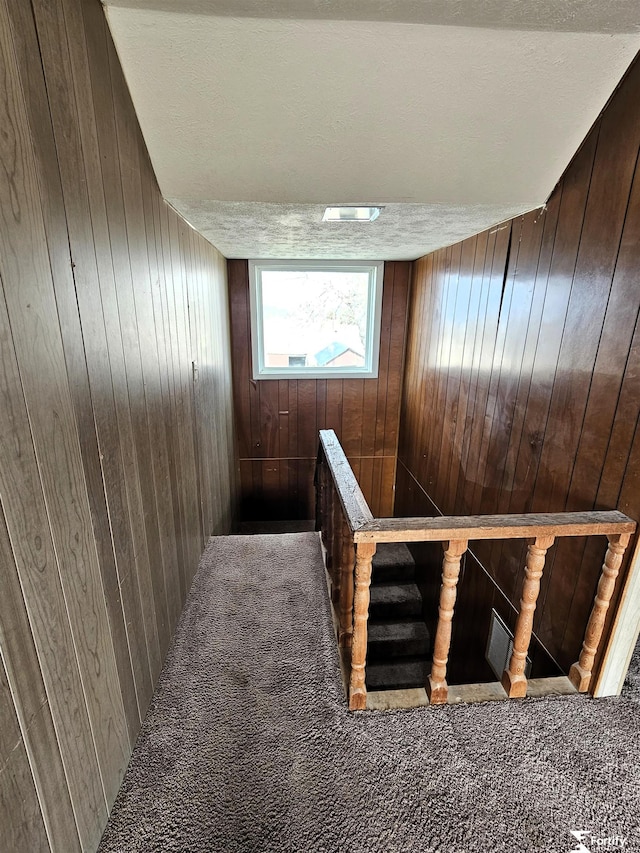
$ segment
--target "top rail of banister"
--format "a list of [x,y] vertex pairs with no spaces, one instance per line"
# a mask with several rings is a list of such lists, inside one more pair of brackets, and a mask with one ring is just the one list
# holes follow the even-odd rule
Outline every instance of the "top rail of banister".
[[336,435],[334,431],[330,430],[320,430],[320,441],[330,470],[348,523],[353,533],[365,525],[373,522],[374,518]]
[[356,542],[407,542],[430,541],[533,538],[540,536],[553,536],[560,537],[623,534],[633,534],[637,523],[620,511],[587,511],[577,512],[471,516],[462,516],[426,518],[377,518],[359,528],[353,536]]

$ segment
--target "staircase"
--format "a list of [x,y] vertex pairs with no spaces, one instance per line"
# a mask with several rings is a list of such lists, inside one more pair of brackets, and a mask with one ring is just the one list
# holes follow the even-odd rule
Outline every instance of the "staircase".
[[380,543],[373,559],[372,580],[370,589],[366,681],[367,689],[371,691],[424,687],[430,671],[431,638],[422,617],[422,597],[416,584],[415,563],[407,546],[399,543]]

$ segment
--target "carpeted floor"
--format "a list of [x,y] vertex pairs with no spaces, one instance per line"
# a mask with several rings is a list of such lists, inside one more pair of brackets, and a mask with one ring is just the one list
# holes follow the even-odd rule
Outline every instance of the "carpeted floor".
[[[322,853],[360,853],[366,851],[450,852],[611,850],[640,851],[640,669],[637,655],[623,697],[605,700],[553,697],[474,705],[349,714],[343,697],[317,535],[305,533],[280,536],[220,537],[209,542],[99,852],[188,851],[195,853]],[[581,848],[572,831],[590,831]],[[597,842],[625,836],[625,846]]]

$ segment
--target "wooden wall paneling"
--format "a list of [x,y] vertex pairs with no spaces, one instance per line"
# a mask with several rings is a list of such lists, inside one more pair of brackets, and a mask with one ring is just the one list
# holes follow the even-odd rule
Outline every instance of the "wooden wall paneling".
[[[327,392],[327,379],[321,379],[315,381],[316,391],[316,419],[317,429],[320,430],[326,422]],[[316,448],[316,455],[317,453],[317,446]]]
[[289,413],[288,420],[288,437],[289,441],[288,448],[288,457],[294,459],[299,457],[300,453],[298,444],[299,428],[299,424],[298,415],[299,411],[298,400],[298,380],[293,380],[288,383],[289,387],[288,398],[288,409]]
[[[12,551],[4,513],[0,506],[0,584],[2,588],[0,599],[0,650],[30,764],[44,822],[53,848],[72,852],[80,849],[78,833],[51,711],[35,644],[29,621],[14,555]],[[7,804],[7,810],[1,808],[0,813],[9,815],[13,808],[11,802],[0,794],[0,802]],[[0,849],[13,849],[5,839]],[[5,773],[11,773],[11,768],[5,768]],[[5,758],[0,759],[0,764],[4,764]]]
[[248,262],[243,260],[229,260],[228,265],[229,295],[231,311],[231,329],[233,345],[234,407],[236,414],[236,425],[239,457],[245,459],[252,458],[250,429],[251,421],[248,387],[250,375],[251,354],[250,347],[250,320],[248,282]]
[[201,349],[204,366],[204,397],[206,412],[203,421],[203,441],[205,449],[206,463],[209,473],[208,515],[204,532],[205,543],[212,534],[221,511],[222,476],[216,453],[216,442],[224,429],[218,406],[218,393],[215,369],[216,359],[213,342],[213,338],[218,335],[213,308],[213,301],[215,282],[208,271],[209,264],[215,265],[215,257],[211,247],[205,245],[203,241],[197,241],[196,250],[200,270],[202,299],[200,318]]
[[217,374],[217,367],[220,362],[215,353],[214,338],[219,340],[221,336],[215,320],[214,301],[216,281],[209,271],[210,266],[215,268],[217,264],[216,254],[211,246],[205,245],[203,241],[199,241],[201,256],[201,267],[203,278],[203,313],[201,318],[203,347],[206,369],[205,373],[207,409],[209,416],[205,420],[205,439],[207,446],[207,463],[211,473],[210,484],[212,491],[210,502],[210,515],[205,533],[206,539],[213,534],[216,527],[216,521],[222,513],[223,501],[223,471],[225,467],[224,460],[220,460],[216,452],[217,443],[224,434],[225,427],[222,419],[223,409],[219,384],[220,378]]
[[472,353],[468,369],[469,379],[465,391],[467,401],[463,423],[463,436],[457,487],[454,500],[456,508],[461,506],[467,485],[467,478],[470,467],[474,461],[470,455],[472,440],[477,423],[476,412],[485,338],[487,312],[490,302],[493,263],[499,229],[495,228],[486,233],[486,244],[482,266],[478,271],[479,297],[477,305],[477,319],[474,336]]
[[152,175],[147,168],[147,179],[143,184],[146,223],[151,252],[155,252],[155,260],[151,280],[154,322],[160,362],[160,392],[168,458],[168,468],[170,483],[174,524],[173,528],[177,562],[174,569],[179,601],[184,604],[187,592],[186,581],[188,555],[185,551],[184,528],[185,524],[179,472],[180,462],[180,450],[177,435],[177,420],[174,399],[175,395],[174,356],[171,337],[171,326],[168,301],[169,279],[172,274],[170,259],[166,250],[162,211],[165,205],[153,184]]
[[329,379],[327,383],[326,414],[325,424],[327,429],[333,429],[338,437],[342,434],[343,398],[343,380],[337,379]]
[[[0,446],[3,463],[0,467],[0,488],[4,518],[11,537],[11,548],[17,569],[44,683],[46,687],[71,800],[82,846],[89,847],[100,838],[107,811],[93,735],[61,581],[59,567],[41,487],[37,461],[30,439],[30,429],[2,290],[0,304]],[[3,579],[3,610],[10,595],[17,596],[15,585],[10,576]],[[25,646],[25,667],[29,664],[28,646],[29,634],[19,639]],[[7,643],[3,648],[3,655],[12,647]],[[55,765],[55,750],[51,758]]]
[[378,374],[378,380],[365,382],[363,403],[364,409],[362,448],[362,454],[370,456],[374,455],[381,456],[385,454],[385,429],[387,418],[387,409],[391,403],[389,391],[391,338],[393,331],[393,307],[396,285],[396,276],[402,266],[393,262],[387,262],[385,266],[382,311]]
[[480,306],[489,233],[486,231],[478,235],[468,285],[468,302],[464,341],[460,356],[461,366],[458,393],[459,398],[456,402],[455,425],[453,432],[453,452],[445,479],[448,484],[449,498],[451,505],[455,506],[459,480],[462,469],[466,434],[469,422],[467,411],[470,404],[472,368],[479,334]]
[[189,586],[198,564],[203,542],[202,518],[200,510],[201,504],[201,486],[198,475],[199,464],[195,422],[197,415],[193,374],[194,351],[191,338],[191,312],[189,286],[192,259],[190,253],[190,237],[193,229],[180,218],[179,231],[182,262],[181,269],[183,316],[186,333],[185,337],[184,376],[188,414],[191,426],[188,437],[189,488],[194,497],[195,509],[193,531],[190,541],[192,557],[190,561]]
[[[423,316],[414,333],[419,339],[417,370],[418,376],[416,404],[414,410],[417,441],[408,447],[407,460],[408,467],[420,476],[428,477],[428,467],[427,452],[432,436],[432,425],[423,415],[424,411],[434,409],[438,384],[437,356],[441,334],[441,321],[444,304],[441,300],[444,280],[443,269],[446,258],[446,250],[442,250],[433,256],[425,271],[425,287],[416,278],[414,282],[414,293],[422,292],[426,295],[423,302],[424,308],[433,305],[434,309]],[[412,305],[409,312],[411,316],[415,310]]]
[[[437,282],[435,276],[437,256],[433,255],[425,259],[424,279],[418,279],[419,267],[414,273],[412,287],[412,300],[420,295],[420,308],[410,305],[408,314],[412,327],[408,336],[408,343],[417,337],[418,343],[415,369],[416,381],[415,403],[413,409],[415,435],[419,439],[414,443],[410,441],[405,457],[411,468],[418,472],[418,460],[422,459],[424,454],[423,431],[426,425],[422,414],[426,405],[432,406],[432,396],[429,392],[435,380],[432,372],[425,369],[427,358],[436,331],[434,318],[437,311],[425,310],[437,301]],[[413,399],[408,389],[404,395],[406,400]]]
[[483,326],[478,360],[477,381],[475,385],[473,415],[468,440],[469,444],[464,487],[460,498],[463,513],[475,505],[477,484],[482,480],[483,471],[481,450],[487,424],[487,409],[490,404],[490,385],[497,344],[497,334],[505,272],[511,239],[512,226],[510,222],[506,227],[498,227],[495,233],[495,243],[486,267],[487,281],[487,296],[483,314]]
[[397,456],[385,456],[380,460],[381,464],[380,492],[379,503],[379,513],[380,517],[390,517],[394,515],[395,508]]
[[[512,423],[509,440],[504,457],[504,470],[495,505],[495,512],[502,513],[513,512],[514,493],[518,488],[517,474],[521,453],[529,461],[537,446],[536,437],[531,435],[527,416],[532,390],[532,379],[536,360],[540,349],[546,352],[546,346],[540,335],[540,327],[548,293],[549,275],[556,232],[561,193],[556,193],[546,207],[535,212],[536,221],[532,225],[540,224],[542,231],[538,252],[532,253],[530,249],[538,246],[537,238],[530,241],[518,263],[517,272],[519,287],[523,278],[530,281],[533,287],[519,376],[513,399]],[[503,589],[513,589],[515,595],[522,582],[526,556],[523,543],[496,540],[492,543],[487,560],[488,564],[496,567],[496,572]]]
[[[218,431],[212,371],[213,357],[210,345],[214,325],[210,310],[210,283],[207,279],[203,257],[206,248],[203,242],[196,239],[195,232],[192,232],[193,251],[199,288],[198,317],[198,362],[197,377],[200,385],[202,412],[198,422],[201,447],[200,451],[203,513],[203,546],[212,532],[216,513],[215,504],[220,491],[219,483],[218,468],[214,461],[212,440]],[[211,330],[208,335],[207,328]]]
[[[516,410],[518,389],[521,384],[530,322],[544,225],[538,211],[533,211],[520,219],[520,233],[513,236],[509,265],[505,278],[499,327],[504,330],[499,352],[495,353],[492,384],[495,376],[492,406],[490,410],[490,422],[489,437],[485,452],[486,466],[480,501],[480,512],[487,514],[496,513],[509,463],[509,450],[512,440],[518,440],[514,433],[514,426],[518,421]],[[493,542],[478,543],[476,554],[501,585],[509,586],[515,576],[520,577],[520,561],[500,560],[501,547]]]
[[278,380],[278,428],[280,453],[282,457],[279,469],[279,492],[282,494],[288,494],[291,487],[290,480],[290,467],[284,460],[291,455],[289,445],[290,438],[289,431],[291,420],[289,408],[289,395],[290,383],[285,380]]
[[159,364],[151,292],[150,273],[141,184],[141,161],[138,148],[137,122],[133,110],[116,110],[116,131],[121,168],[125,223],[133,283],[131,304],[137,328],[142,370],[142,390],[143,398],[140,402],[146,409],[151,461],[150,477],[156,509],[159,534],[161,561],[157,567],[156,585],[159,597],[164,595],[167,611],[166,642],[170,639],[181,610],[180,592],[177,577],[177,558],[171,489],[159,374]]
[[[558,364],[558,371],[550,408],[550,422],[555,425],[561,422],[566,430],[561,453],[547,445],[549,452],[543,452],[542,461],[554,475],[551,483],[536,483],[533,506],[537,509],[567,506],[567,492],[578,455],[580,437],[587,411],[587,405],[598,348],[601,343],[605,319],[640,143],[640,113],[636,108],[640,94],[640,67],[626,82],[603,116],[588,194],[583,228]],[[559,542],[556,550],[555,559],[546,571],[546,584],[542,590],[545,596],[553,583],[553,610],[543,608],[539,633],[553,651],[561,646],[567,614],[559,608],[570,601],[570,586],[575,587],[575,558],[581,556],[580,544]],[[554,567],[557,560],[564,568],[554,580]]]
[[451,434],[454,414],[452,408],[451,390],[454,385],[458,366],[456,359],[452,357],[459,342],[460,325],[456,315],[459,308],[459,299],[465,288],[459,284],[464,275],[464,268],[467,262],[467,254],[475,249],[475,237],[470,240],[457,244],[448,250],[450,260],[447,277],[447,297],[442,321],[439,354],[438,381],[436,400],[438,427],[433,433],[429,456],[432,463],[431,474],[436,484],[436,500],[439,506],[446,506],[447,498],[444,482],[439,470],[447,468],[451,457]]
[[194,253],[192,229],[188,228],[182,232],[182,252],[186,267],[185,288],[188,326],[189,362],[191,367],[189,387],[190,391],[194,461],[196,478],[194,482],[197,489],[197,500],[199,512],[199,536],[200,550],[204,545],[204,534],[206,522],[208,483],[204,483],[201,478],[204,465],[203,426],[200,419],[205,416],[204,385],[205,378],[200,376],[200,367],[201,363],[199,318],[201,297],[201,291]]
[[228,274],[226,259],[216,251],[218,285],[217,294],[218,336],[218,354],[217,373],[221,387],[220,404],[224,403],[225,443],[217,446],[218,457],[226,460],[226,471],[228,494],[226,501],[229,525],[218,532],[228,531],[237,517],[238,509],[236,496],[239,477],[237,435],[237,423],[235,418],[233,405],[229,405],[228,401],[233,400],[233,387],[231,341],[230,331],[231,323],[229,299]]
[[[145,368],[150,375],[150,356],[145,347],[149,333],[146,329],[141,338],[137,321],[134,278],[141,259],[135,253],[142,248],[133,241],[130,249],[123,185],[130,180],[134,187],[138,176],[134,173],[135,162],[120,162],[120,146],[124,146],[126,131],[122,125],[131,120],[131,106],[113,47],[108,40],[109,64],[114,102],[114,115],[124,116],[120,122],[105,123],[107,135],[105,145],[109,159],[116,163],[113,186],[109,186],[105,175],[104,185],[109,201],[107,209],[112,240],[119,250],[112,253],[118,283],[117,304],[126,361],[126,372],[133,436],[150,569],[149,586],[155,610],[155,624],[161,657],[166,652],[171,631],[170,627],[165,584],[162,541],[159,532],[158,508],[155,493],[154,466],[150,444],[150,421],[145,392]],[[151,375],[149,395],[153,387]],[[104,136],[100,133],[101,146]]]
[[[211,251],[215,258],[215,280],[211,289],[211,306],[212,314],[216,319],[215,334],[211,340],[214,345],[215,357],[213,366],[216,389],[215,409],[220,425],[219,436],[216,440],[214,457],[221,476],[221,488],[220,501],[222,505],[211,533],[219,534],[229,531],[237,515],[237,506],[225,495],[234,495],[236,491],[237,456],[232,406],[225,405],[225,400],[232,400],[232,380],[230,367],[229,330],[229,318],[226,259],[212,247]],[[220,436],[223,442],[221,447]]]
[[[201,508],[200,521],[200,541],[202,550],[206,540],[207,514],[210,510],[210,485],[208,473],[203,480],[206,456],[204,432],[207,414],[206,401],[206,365],[204,357],[201,324],[203,294],[194,241],[194,231],[190,227],[186,233],[186,248],[189,259],[189,271],[186,279],[190,330],[192,374],[191,381],[193,408],[193,430],[199,504]],[[203,375],[200,375],[200,365],[203,365]]]
[[[546,351],[546,341],[540,338],[540,330],[548,292],[549,276],[557,225],[561,194],[556,192],[546,207],[535,212],[535,221],[530,224],[542,227],[539,251],[533,253],[527,248],[519,262],[517,272],[519,287],[523,276],[529,280],[533,289],[518,381],[514,397],[511,432],[505,459],[504,471],[496,505],[496,512],[511,512],[514,489],[518,487],[516,475],[520,453],[523,449],[527,452],[527,443],[531,447],[530,429],[527,416],[532,390],[532,379],[536,360],[540,350]],[[535,237],[531,242],[533,246],[538,247]]]
[[512,222],[511,235],[501,279],[494,275],[492,286],[500,291],[500,299],[496,321],[495,341],[491,363],[488,367],[488,387],[484,413],[484,421],[479,448],[480,461],[476,474],[473,504],[481,507],[489,501],[488,497],[495,488],[495,461],[492,457],[492,436],[501,417],[500,380],[504,355],[509,342],[508,336],[510,327],[509,318],[513,297],[514,281],[523,228],[523,216]]
[[537,210],[522,217],[520,235],[514,234],[509,266],[503,299],[503,316],[500,321],[505,331],[496,372],[495,395],[491,417],[491,428],[487,452],[487,468],[491,478],[491,488],[484,491],[481,502],[482,512],[490,513],[495,512],[500,499],[503,483],[509,460],[508,449],[514,437],[514,425],[517,420],[516,407],[518,388],[521,384],[534,297],[537,270],[541,247],[544,223]]
[[[28,106],[32,126],[39,129],[34,136],[55,293],[88,490],[98,554],[130,740],[135,740],[141,717],[137,690],[148,700],[151,694],[151,680],[147,660],[145,638],[139,618],[139,597],[121,593],[130,581],[131,550],[127,503],[122,481],[123,475],[109,361],[104,356],[107,346],[98,279],[100,260],[103,274],[112,273],[101,181],[93,123],[90,85],[84,51],[84,31],[76,9],[69,10],[65,19],[61,5],[43,15],[40,24],[49,34],[48,40],[38,42],[32,19],[22,19],[20,29],[26,43],[22,66],[32,81]],[[54,110],[48,105],[42,67],[35,61],[40,43],[45,74],[54,77],[60,90]],[[96,156],[85,170],[86,182],[77,183],[78,164],[83,164],[83,152],[93,150]],[[70,27],[76,49],[71,55],[67,47],[66,27]],[[52,68],[61,59],[59,70]],[[57,151],[54,134],[58,136]]]
[[[76,425],[67,378],[60,330],[48,322],[57,312],[25,106],[16,76],[7,62],[7,99],[3,106],[3,126],[12,130],[0,144],[2,162],[14,164],[10,188],[0,180],[0,196],[22,211],[18,219],[4,213],[0,245],[5,292],[24,392],[56,549],[65,565],[64,589],[96,740],[102,776],[110,803],[113,799],[129,757],[129,743],[113,644],[105,602]],[[10,56],[9,22],[2,8],[3,55]],[[49,366],[46,384],[39,381],[42,364]]]
[[[261,456],[277,458],[283,455],[280,448],[279,385],[278,380],[265,380],[258,383],[258,394],[260,417],[260,433]],[[313,410],[317,408],[317,399],[313,404]]]
[[435,271],[432,286],[437,289],[439,297],[438,310],[434,317],[427,356],[431,384],[425,388],[426,399],[425,403],[434,414],[431,423],[423,423],[420,443],[423,453],[416,467],[421,481],[432,483],[435,489],[434,495],[436,502],[440,501],[435,478],[435,472],[438,461],[434,451],[439,435],[438,431],[443,417],[441,406],[442,390],[442,361],[446,335],[446,321],[450,297],[451,247],[439,251],[435,259]]
[[458,273],[455,277],[455,294],[449,328],[446,333],[448,339],[448,351],[445,358],[448,366],[443,387],[443,427],[436,464],[436,482],[444,484],[442,506],[451,506],[455,497],[455,484],[451,475],[457,453],[455,438],[457,432],[459,412],[462,401],[461,396],[462,378],[473,278],[473,274],[477,252],[477,238],[473,237],[460,244],[461,253],[458,265]]
[[363,405],[365,380],[359,379],[343,379],[343,399],[342,432],[341,443],[348,458],[362,456],[362,420],[364,412]]
[[127,154],[125,143],[126,131],[121,125],[131,117],[117,119],[118,116],[127,116],[130,107],[127,93],[114,52],[110,49],[109,57],[114,103],[114,125],[108,128],[109,157],[117,163],[117,173],[113,175],[115,186],[108,189],[105,179],[105,193],[109,192],[107,209],[112,243],[121,249],[112,253],[117,283],[117,307],[125,356],[127,384],[142,503],[150,570],[150,588],[155,610],[155,618],[161,660],[166,653],[171,633],[165,585],[163,554],[155,489],[154,472],[145,386],[144,361],[149,372],[149,355],[142,350],[146,339],[140,340],[134,292],[139,283],[133,279],[138,267],[135,242],[130,249],[124,187],[129,182],[136,183],[135,163],[120,161],[120,153]]
[[159,206],[160,224],[160,234],[165,274],[165,285],[163,295],[163,308],[166,313],[166,320],[168,348],[167,352],[169,367],[168,386],[171,399],[170,416],[174,462],[176,469],[176,480],[179,526],[179,537],[177,545],[180,562],[180,585],[185,597],[188,590],[189,560],[191,555],[188,543],[188,524],[189,502],[186,483],[182,473],[185,469],[184,429],[185,430],[180,371],[181,355],[179,344],[180,337],[176,307],[176,286],[175,279],[178,273],[175,256],[171,223],[174,213],[161,201]]
[[4,666],[0,657],[0,812],[4,816],[0,824],[0,848],[15,853],[46,853],[50,848],[31,771]]
[[398,448],[400,413],[407,327],[408,304],[410,288],[410,265],[395,263],[394,268],[393,291],[391,311],[391,325],[389,333],[389,355],[386,380],[385,379],[386,391],[382,390],[382,382],[378,385],[378,407],[382,398],[386,405],[384,423],[384,435],[380,436],[379,425],[380,421],[376,417],[376,437],[374,452],[376,456],[396,457]]
[[473,318],[474,310],[476,315],[472,332],[465,341],[465,350],[461,386],[461,392],[464,396],[463,411],[457,413],[456,434],[455,440],[459,447],[457,464],[453,466],[451,475],[456,481],[455,491],[451,483],[454,505],[458,506],[465,485],[469,462],[469,453],[475,422],[476,401],[481,364],[483,338],[491,281],[491,274],[498,230],[497,228],[477,236],[480,242],[476,250],[476,258],[474,262],[473,283],[469,306],[469,317]]
[[307,379],[297,380],[298,441],[298,454],[300,458],[315,459],[317,455],[318,445],[318,425],[316,391],[316,381]]
[[186,568],[185,586],[188,591],[199,558],[198,545],[201,536],[199,518],[199,503],[197,491],[194,487],[196,476],[192,423],[193,410],[192,405],[192,368],[190,356],[188,321],[185,286],[185,273],[182,247],[185,228],[176,214],[171,209],[169,213],[170,233],[170,244],[173,262],[173,274],[172,278],[176,329],[176,337],[178,358],[176,379],[177,383],[177,399],[180,415],[181,468],[180,477],[183,487],[183,496],[185,508],[185,545],[188,558]]
[[[407,433],[411,432],[414,424],[413,416],[415,409],[411,404],[416,398],[418,384],[416,366],[416,359],[415,350],[419,340],[418,336],[413,334],[413,324],[414,320],[408,311],[406,334],[406,347],[404,369],[405,378],[404,379],[405,391],[401,396],[399,416],[399,422],[407,425]],[[420,259],[412,264],[409,307],[413,304],[415,283],[419,266],[425,263],[424,259]],[[399,435],[398,456],[405,457],[407,450],[402,442],[405,434],[402,430]],[[417,298],[421,300],[423,292],[420,288]],[[421,319],[423,313],[419,310],[415,316]]]
[[[427,309],[436,299],[436,283],[434,279],[434,268],[437,257],[433,255],[423,259],[424,263],[415,265],[412,279],[411,300],[408,313],[409,323],[407,334],[407,347],[412,347],[411,358],[407,357],[405,369],[405,389],[404,396],[407,424],[411,423],[411,429],[407,426],[406,435],[410,436],[405,449],[402,445],[402,440],[405,430],[400,430],[399,441],[399,455],[411,470],[418,471],[418,461],[424,456],[423,433],[426,419],[422,415],[425,405],[433,405],[428,393],[433,384],[433,374],[424,368],[434,333],[433,312]],[[401,414],[401,423],[405,423]],[[410,383],[414,375],[415,381]]]
[[[150,698],[152,685],[160,670],[161,660],[150,560],[156,553],[155,540],[148,541],[147,535],[151,530],[144,507],[135,437],[134,423],[139,409],[130,405],[129,380],[134,371],[136,339],[123,335],[120,323],[119,284],[131,277],[126,240],[114,117],[115,107],[109,74],[108,41],[103,12],[88,0],[83,6],[96,128],[107,222],[107,231],[101,223],[98,193],[94,188],[92,198],[97,201],[92,215],[96,218],[97,248],[100,292],[107,347],[120,444],[133,553],[133,561],[124,553],[119,565],[130,565],[133,574],[121,578],[123,595],[134,597],[126,607],[135,607],[135,598],[140,601],[142,624],[137,617],[134,631],[144,630],[151,679],[147,680],[142,671],[136,683],[141,709],[146,707]],[[143,667],[144,655],[133,652],[138,666]],[[116,547],[125,549],[128,537],[123,536]],[[111,257],[111,267],[104,253],[108,247]]]
[[[630,443],[628,434],[614,433],[617,412],[622,409],[625,418],[632,424],[637,421],[640,405],[637,387],[639,344],[638,315],[628,309],[637,297],[637,259],[640,249],[640,170],[636,167],[635,174],[602,331],[594,366],[594,371],[566,503],[566,510],[604,505],[598,501],[602,484],[611,482],[607,464],[611,444],[622,439],[622,444],[615,447],[614,453],[623,458],[628,456]],[[561,647],[579,649],[581,639],[574,626],[587,620],[592,598],[588,595],[596,586],[598,578],[594,571],[590,583],[577,583]],[[570,555],[575,565],[583,564],[596,566],[595,541],[589,539],[575,543]],[[636,394],[629,399],[628,392],[633,386],[636,378]],[[617,365],[625,364],[624,372],[616,373]],[[619,494],[609,496],[617,507]],[[616,481],[621,482],[620,470],[616,467]],[[640,506],[639,499],[632,512],[637,513]],[[593,474],[601,471],[598,482]]]

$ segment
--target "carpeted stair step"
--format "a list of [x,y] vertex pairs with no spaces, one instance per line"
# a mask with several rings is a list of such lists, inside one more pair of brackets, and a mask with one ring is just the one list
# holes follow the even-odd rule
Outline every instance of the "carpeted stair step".
[[430,651],[430,637],[425,623],[421,621],[404,621],[400,622],[368,623],[368,646],[367,657],[369,661],[390,659],[409,656],[427,656]]
[[403,543],[379,543],[373,558],[372,584],[393,582],[404,583],[415,581],[415,575],[416,571],[415,562],[407,546]]
[[422,599],[418,588],[415,583],[400,584],[396,583],[380,583],[370,587],[370,598],[369,619],[374,622],[397,621],[413,618],[422,618]]
[[427,658],[414,658],[398,659],[388,662],[372,662],[368,664],[365,671],[366,685],[368,690],[384,690],[412,688],[425,686],[427,678],[431,671],[431,663]]

